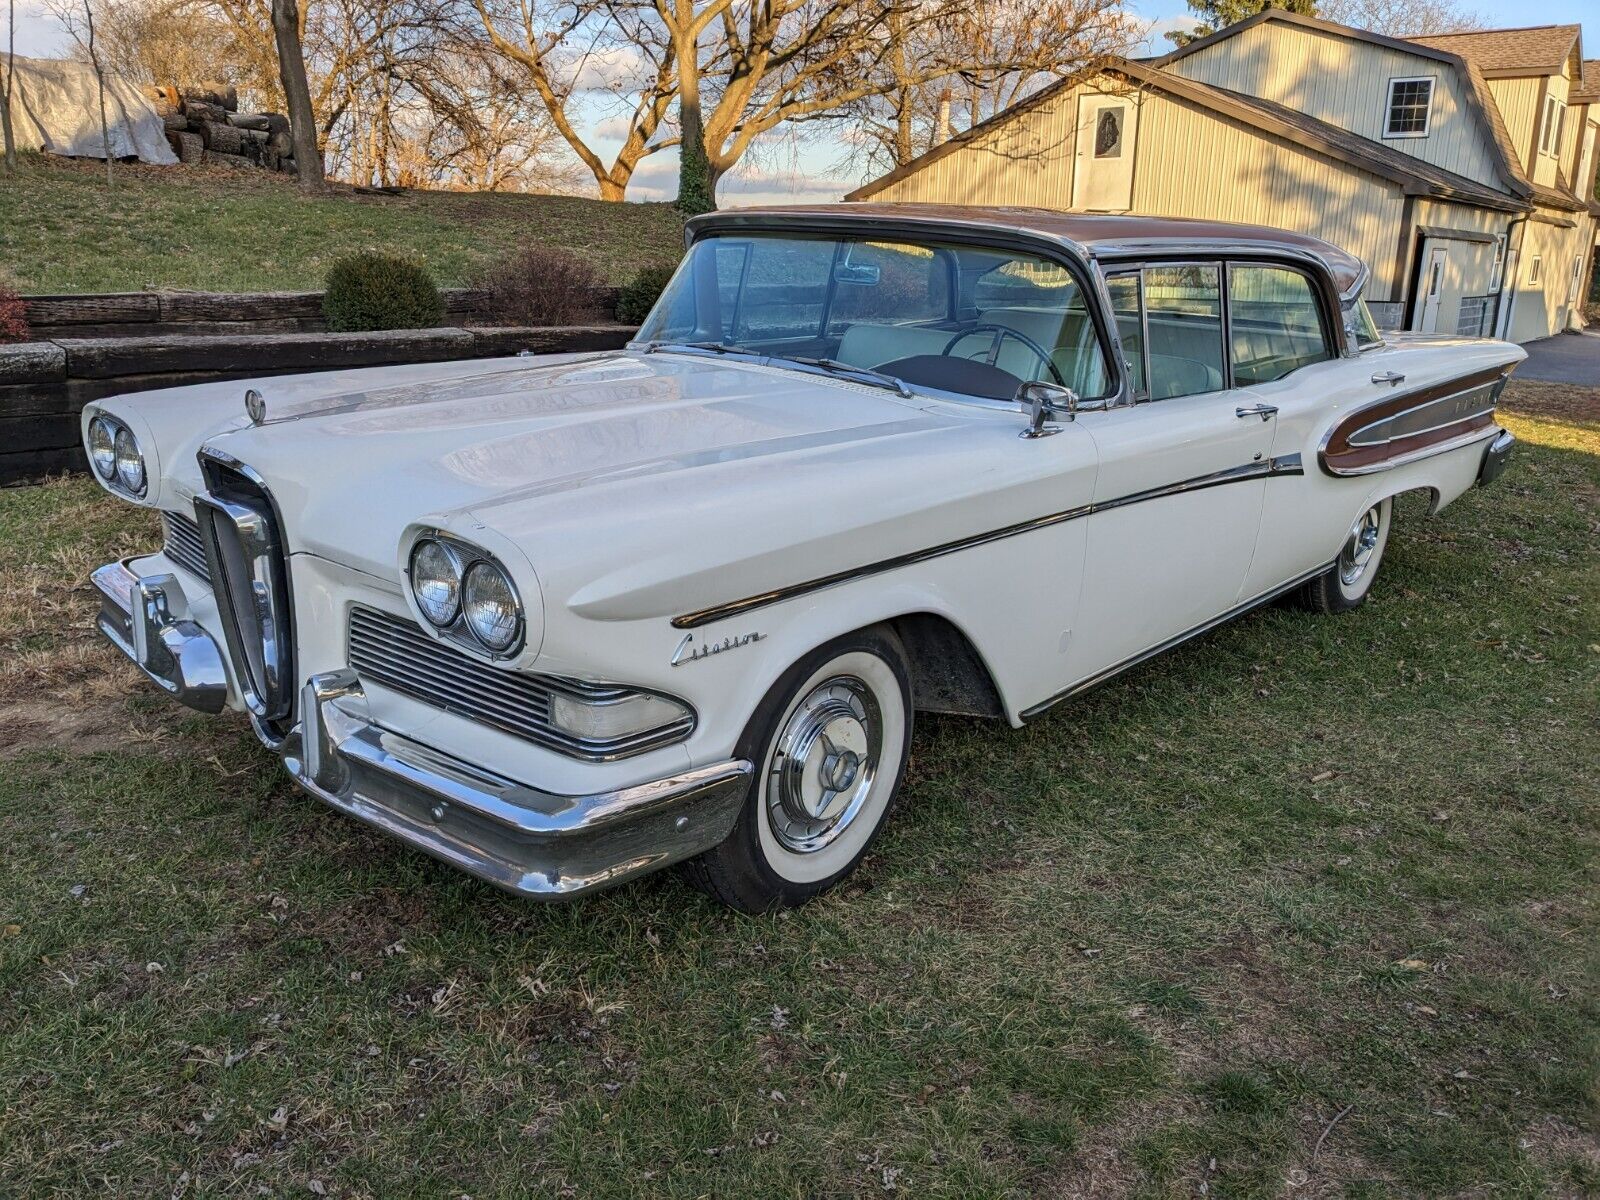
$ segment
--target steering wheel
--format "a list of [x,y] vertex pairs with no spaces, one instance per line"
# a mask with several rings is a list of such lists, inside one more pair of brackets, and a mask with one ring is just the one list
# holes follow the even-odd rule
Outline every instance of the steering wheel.
[[983,360],[988,366],[994,366],[1006,338],[1010,337],[1021,343],[1043,363],[1058,385],[1066,386],[1064,378],[1049,353],[1028,335],[1004,325],[992,323],[982,323],[957,333],[948,341],[940,352],[942,356],[950,357],[950,351],[961,341],[976,334],[986,332],[992,335],[991,344]]

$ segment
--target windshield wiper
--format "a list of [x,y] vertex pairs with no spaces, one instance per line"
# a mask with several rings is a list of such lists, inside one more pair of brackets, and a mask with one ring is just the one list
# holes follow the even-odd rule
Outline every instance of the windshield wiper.
[[643,350],[647,353],[663,350],[692,350],[720,354],[740,353],[747,354],[755,353],[743,348],[713,341],[691,341],[655,340],[643,343]]
[[789,361],[818,368],[832,374],[845,375],[864,382],[894,390],[904,398],[914,398],[914,393],[902,379],[879,371],[842,362],[836,359],[793,356],[784,356]]

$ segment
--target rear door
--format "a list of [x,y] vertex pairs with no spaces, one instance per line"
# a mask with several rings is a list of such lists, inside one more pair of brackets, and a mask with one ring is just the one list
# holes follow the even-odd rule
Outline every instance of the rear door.
[[1083,589],[1071,655],[1074,679],[1090,678],[1207,623],[1237,605],[1256,543],[1274,433],[1272,412],[1229,386],[1221,263],[1155,263],[1139,270],[1109,273],[1108,284],[1130,373],[1141,398],[1135,406],[1079,414],[1078,423],[1096,439],[1100,464],[1088,526]]

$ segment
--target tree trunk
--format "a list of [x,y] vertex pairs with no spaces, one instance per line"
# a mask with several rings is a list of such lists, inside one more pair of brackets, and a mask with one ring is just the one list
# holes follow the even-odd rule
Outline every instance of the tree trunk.
[[681,212],[691,216],[716,209],[714,174],[707,155],[700,95],[700,72],[697,40],[691,32],[694,13],[691,0],[677,0],[678,23],[676,51],[681,141],[679,193],[676,204]]
[[8,11],[8,39],[7,66],[3,89],[0,89],[0,129],[3,129],[4,159],[7,174],[15,173],[17,165],[12,117],[12,101],[15,64],[15,20],[16,0],[10,0]]
[[608,177],[601,177],[597,180],[599,192],[599,197],[602,201],[621,202],[625,199],[626,182],[618,183]]
[[83,0],[87,26],[87,49],[96,78],[103,153],[105,158],[106,183],[109,191],[113,186],[113,160],[106,109],[104,73],[97,53],[94,15],[90,0]]
[[311,100],[300,35],[300,16],[296,0],[272,0],[272,20],[282,82],[289,112],[299,183],[304,192],[320,192],[326,189],[325,173],[322,155],[317,143],[317,126]]

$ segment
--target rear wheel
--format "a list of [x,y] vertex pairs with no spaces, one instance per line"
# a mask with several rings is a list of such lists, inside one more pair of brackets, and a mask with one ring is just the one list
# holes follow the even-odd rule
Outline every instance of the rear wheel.
[[905,772],[912,726],[911,690],[902,647],[891,631],[875,628],[849,635],[818,649],[785,674],[764,700],[742,738],[741,753],[757,765],[748,798],[729,839],[685,866],[690,881],[730,906],[749,913],[799,905],[835,885],[854,870],[883,826]]
[[1364,601],[1372,585],[1386,547],[1391,521],[1392,499],[1385,499],[1368,507],[1354,522],[1335,562],[1329,569],[1306,584],[1299,595],[1302,602],[1314,611],[1332,614],[1354,609]]

